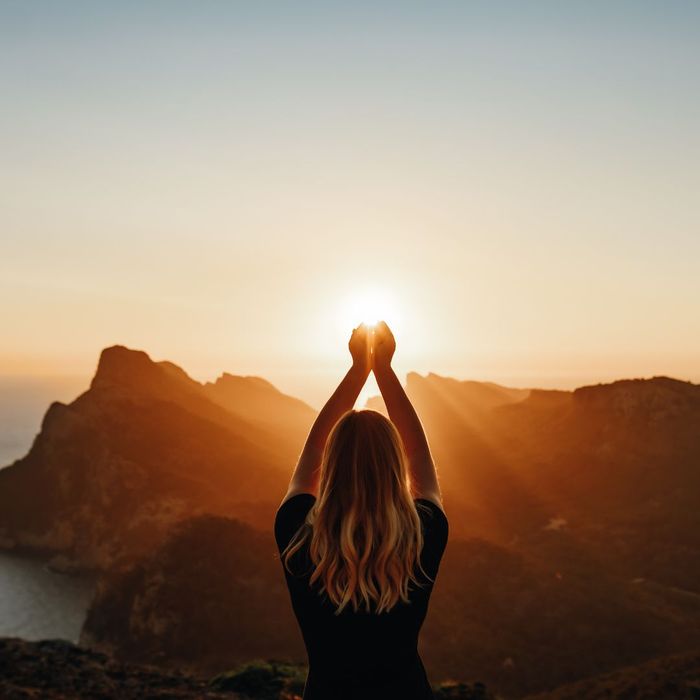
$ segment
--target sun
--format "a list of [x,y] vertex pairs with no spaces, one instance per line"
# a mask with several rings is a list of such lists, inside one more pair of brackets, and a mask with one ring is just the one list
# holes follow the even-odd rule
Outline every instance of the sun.
[[[337,354],[337,349],[341,343],[346,344],[350,331],[361,323],[371,326],[382,320],[388,324],[394,334],[401,338],[403,327],[401,309],[394,291],[388,288],[364,284],[355,284],[329,310],[332,315],[334,329],[332,345],[329,345],[329,353]],[[358,397],[356,404],[359,408],[365,406],[367,399],[380,393],[374,374],[370,374]]]
[[353,328],[362,323],[372,327],[383,320],[393,328],[398,320],[397,306],[391,295],[385,290],[374,288],[365,287],[356,291],[345,299],[342,305],[340,313],[341,321],[346,328]]

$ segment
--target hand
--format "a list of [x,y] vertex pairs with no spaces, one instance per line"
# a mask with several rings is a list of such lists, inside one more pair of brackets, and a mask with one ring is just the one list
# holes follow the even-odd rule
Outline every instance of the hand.
[[391,331],[388,326],[383,320],[375,324],[372,347],[372,365],[375,370],[385,368],[390,366],[396,347],[396,341]]
[[353,360],[353,366],[359,369],[365,374],[369,374],[372,365],[371,354],[371,332],[366,324],[362,323],[353,330],[348,346]]

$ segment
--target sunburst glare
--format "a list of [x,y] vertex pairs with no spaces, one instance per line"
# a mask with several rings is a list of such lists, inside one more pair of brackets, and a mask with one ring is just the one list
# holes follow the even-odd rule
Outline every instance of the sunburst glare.
[[384,319],[393,329],[399,320],[395,301],[387,291],[382,289],[364,287],[346,298],[343,302],[340,312],[341,321],[346,328],[352,328],[362,323],[372,326]]

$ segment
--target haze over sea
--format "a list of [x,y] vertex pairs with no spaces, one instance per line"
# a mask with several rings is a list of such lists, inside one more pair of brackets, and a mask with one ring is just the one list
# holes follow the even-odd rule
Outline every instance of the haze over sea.
[[84,376],[0,376],[0,468],[5,467],[28,452],[34,438],[40,429],[42,418],[52,401],[70,402],[89,386],[89,376]]

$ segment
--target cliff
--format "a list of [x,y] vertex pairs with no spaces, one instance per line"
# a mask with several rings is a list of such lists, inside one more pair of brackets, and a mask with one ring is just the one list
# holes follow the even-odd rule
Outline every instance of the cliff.
[[[228,378],[224,392],[192,380],[183,370],[169,362],[153,362],[146,353],[117,346],[103,350],[91,387],[69,405],[52,403],[28,455],[0,472],[0,548],[38,551],[61,556],[55,561],[65,567],[105,569],[136,558],[156,547],[173,524],[199,513],[234,513],[263,528],[273,515],[314,416],[313,409],[255,378]],[[228,409],[238,391],[244,397],[239,410],[247,406],[246,416]],[[282,417],[273,429],[268,416]]]

